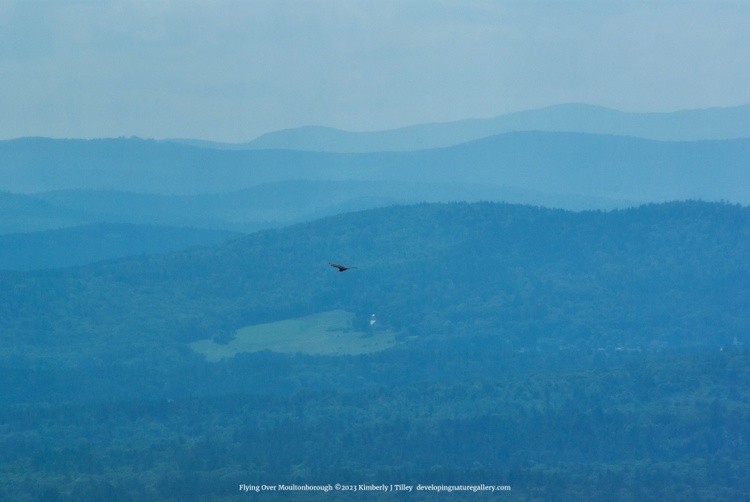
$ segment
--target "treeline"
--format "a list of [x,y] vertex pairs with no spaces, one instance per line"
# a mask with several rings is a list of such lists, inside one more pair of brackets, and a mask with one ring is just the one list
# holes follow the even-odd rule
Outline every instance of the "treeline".
[[[531,499],[650,500],[693,498],[704,500],[739,500],[748,493],[750,477],[744,467],[750,455],[746,438],[750,432],[748,373],[750,354],[746,351],[729,350],[710,354],[685,354],[644,358],[612,355],[604,368],[561,370],[553,360],[546,361],[548,368],[511,376],[498,367],[500,378],[454,375],[357,391],[308,389],[286,394],[263,393],[57,405],[29,404],[2,408],[3,488],[10,499],[33,500],[53,495],[63,500],[94,500],[107,490],[107,499],[218,499],[234,497],[239,483],[386,483],[511,484],[515,496]],[[334,358],[314,359],[317,371],[340,369]],[[446,353],[435,364],[450,365]],[[483,364],[478,354],[467,365]]]

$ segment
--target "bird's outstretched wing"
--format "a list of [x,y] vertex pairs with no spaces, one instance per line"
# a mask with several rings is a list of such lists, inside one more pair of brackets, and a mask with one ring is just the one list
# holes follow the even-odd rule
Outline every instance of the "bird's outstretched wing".
[[343,272],[357,267],[349,267],[339,264],[331,262],[329,262],[329,265],[339,270],[339,272]]

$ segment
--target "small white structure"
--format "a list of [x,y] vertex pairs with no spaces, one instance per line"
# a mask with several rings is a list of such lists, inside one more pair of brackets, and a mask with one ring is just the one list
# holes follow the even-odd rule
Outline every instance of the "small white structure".
[[369,324],[371,327],[375,325],[377,321],[376,322],[376,317],[374,313],[371,316],[369,323]]

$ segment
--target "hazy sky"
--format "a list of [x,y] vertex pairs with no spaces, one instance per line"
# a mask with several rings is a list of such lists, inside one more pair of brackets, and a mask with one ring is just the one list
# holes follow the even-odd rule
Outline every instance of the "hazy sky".
[[750,103],[750,1],[536,1],[280,0],[258,1],[116,0],[0,0],[0,139],[24,136],[83,137],[139,136],[155,138],[184,137],[243,142],[267,131],[303,125],[324,125],[353,130],[377,130],[418,123],[495,116],[509,112],[567,102],[585,102],[630,111],[664,111]]

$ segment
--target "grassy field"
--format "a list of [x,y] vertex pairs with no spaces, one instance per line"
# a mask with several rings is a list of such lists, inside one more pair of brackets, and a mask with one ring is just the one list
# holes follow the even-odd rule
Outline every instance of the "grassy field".
[[393,346],[395,342],[393,333],[386,331],[377,331],[371,336],[365,336],[364,332],[354,330],[351,326],[354,314],[341,310],[334,310],[308,316],[249,326],[239,329],[232,340],[226,344],[218,344],[209,339],[196,341],[189,345],[193,350],[205,356],[208,361],[213,362],[245,352],[257,352],[265,350],[289,354],[300,353],[315,355],[351,355],[381,351]]

